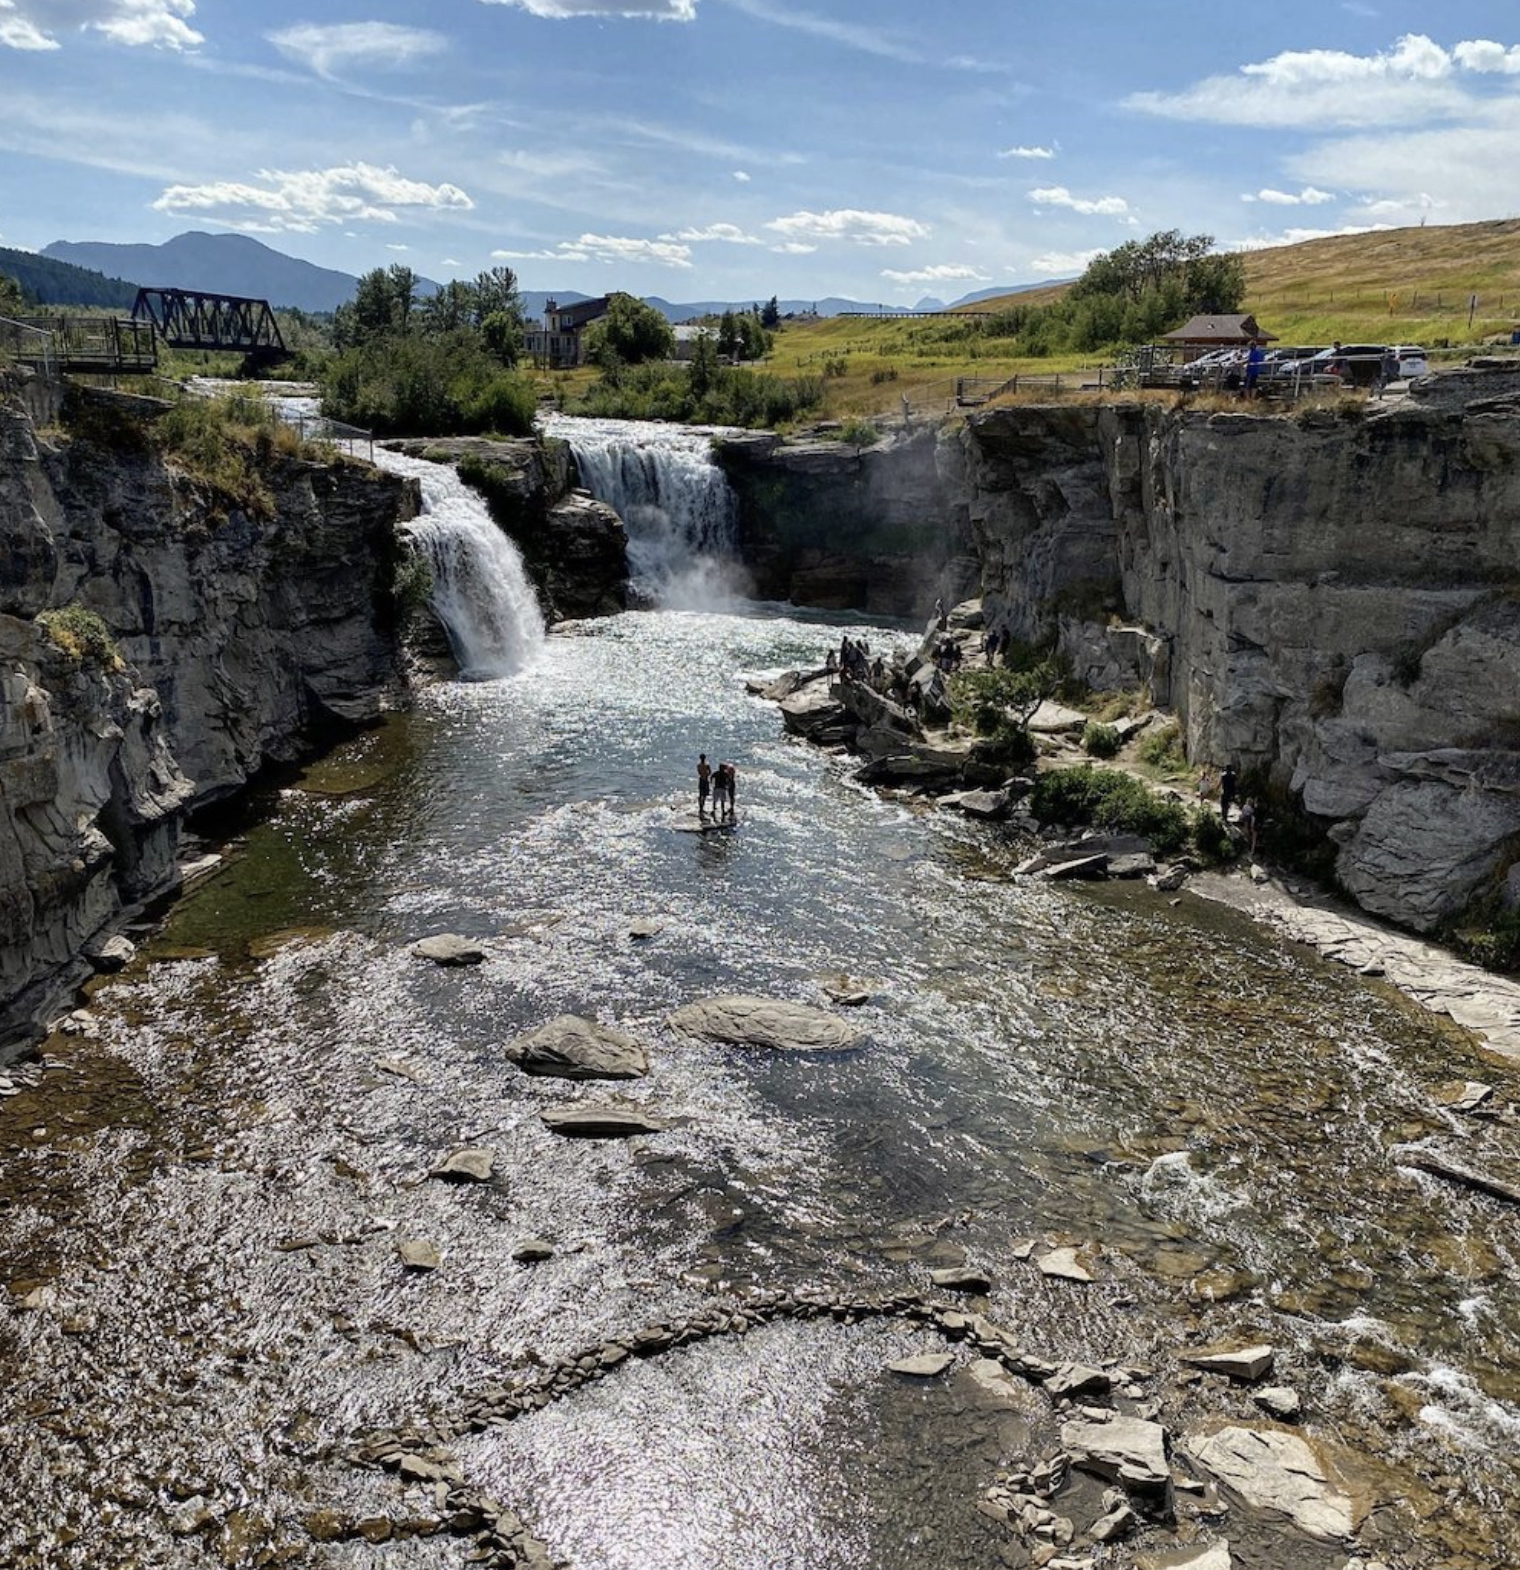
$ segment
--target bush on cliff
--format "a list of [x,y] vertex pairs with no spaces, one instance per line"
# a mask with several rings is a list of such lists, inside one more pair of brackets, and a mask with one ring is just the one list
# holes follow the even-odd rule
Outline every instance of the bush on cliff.
[[604,418],[654,419],[685,423],[771,428],[789,423],[823,402],[822,379],[809,376],[786,378],[722,366],[693,377],[691,369],[662,362],[633,367],[622,366],[608,372],[578,399],[563,403],[566,412]]
[[37,616],[36,623],[48,640],[76,666],[92,665],[111,673],[124,667],[124,662],[106,624],[98,614],[76,603],[44,612]]

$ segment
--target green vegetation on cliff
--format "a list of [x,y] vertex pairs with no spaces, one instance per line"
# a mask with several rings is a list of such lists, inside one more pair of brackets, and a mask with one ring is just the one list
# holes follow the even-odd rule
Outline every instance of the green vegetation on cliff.
[[35,621],[52,645],[74,665],[92,665],[110,673],[122,669],[124,662],[106,624],[98,614],[76,603],[72,603],[63,607],[42,612]]

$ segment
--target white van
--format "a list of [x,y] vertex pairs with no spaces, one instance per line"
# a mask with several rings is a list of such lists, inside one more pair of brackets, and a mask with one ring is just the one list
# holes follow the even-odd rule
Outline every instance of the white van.
[[1396,345],[1391,348],[1396,360],[1396,376],[1400,379],[1410,379],[1428,374],[1429,370],[1426,352],[1422,346]]

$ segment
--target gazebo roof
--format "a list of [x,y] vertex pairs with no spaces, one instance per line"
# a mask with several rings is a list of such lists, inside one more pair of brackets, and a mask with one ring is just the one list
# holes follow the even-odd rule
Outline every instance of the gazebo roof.
[[1277,335],[1262,331],[1251,314],[1195,316],[1181,328],[1164,336],[1164,341],[1182,344],[1205,344],[1227,346],[1278,341]]

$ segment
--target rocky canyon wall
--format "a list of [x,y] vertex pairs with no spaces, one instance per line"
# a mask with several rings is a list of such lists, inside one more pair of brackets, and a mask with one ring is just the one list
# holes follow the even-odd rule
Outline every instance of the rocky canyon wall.
[[1338,844],[1338,877],[1364,907],[1422,931],[1437,928],[1506,877],[1520,852],[1520,377],[1498,372],[1446,384],[1435,378],[1408,400],[1288,416],[1182,412],[1144,404],[1004,408],[972,416],[941,448],[940,476],[964,509],[979,552],[989,619],[1032,641],[1055,635],[1081,672],[1101,686],[1146,681],[1182,715],[1192,758],[1264,768],[1292,792]]
[[181,821],[187,811],[236,791],[267,763],[294,760],[334,727],[376,716],[397,689],[400,648],[392,591],[400,550],[398,527],[416,504],[409,484],[359,463],[308,461],[271,452],[263,470],[268,506],[241,507],[159,456],[138,415],[102,394],[77,420],[39,430],[33,414],[50,412],[35,381],[0,380],[0,1041],[22,1028],[94,936],[123,909],[174,883]]

